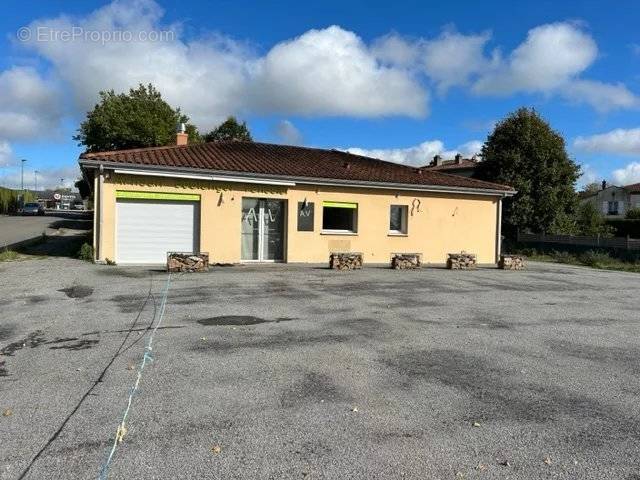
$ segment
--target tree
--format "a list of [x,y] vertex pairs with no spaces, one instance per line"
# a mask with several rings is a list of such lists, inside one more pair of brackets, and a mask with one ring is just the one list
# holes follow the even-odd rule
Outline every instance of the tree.
[[574,187],[580,173],[579,167],[567,154],[563,137],[551,128],[533,109],[520,108],[498,123],[482,148],[483,161],[478,164],[475,174],[476,178],[512,186],[518,193],[513,197],[505,199],[503,207],[503,232],[512,238],[518,230],[529,230],[535,232],[562,233],[569,219],[573,216],[577,202]]
[[596,182],[586,184],[581,192],[587,195],[591,195],[595,194],[599,192],[601,188],[601,184],[600,184]]
[[74,185],[78,190],[82,199],[87,199],[91,194],[91,188],[88,182],[83,178],[79,178],[75,183]]
[[[135,89],[130,89],[129,93],[116,94],[113,90],[99,92],[100,102],[87,114],[87,118],[81,124],[77,135],[73,137],[80,145],[84,145],[89,152],[160,146],[175,144],[177,125],[188,122],[188,117],[181,113],[179,108],[174,109],[162,98],[160,92],[151,84],[146,86],[141,84]],[[195,127],[187,125],[187,131],[193,130],[193,140],[197,142],[199,135],[195,135]]]
[[245,121],[239,124],[235,117],[231,116],[221,124],[213,130],[205,135],[203,139],[207,142],[226,141],[239,141],[252,142],[253,140]]
[[611,236],[613,229],[608,225],[607,225],[603,216],[594,203],[588,201],[582,203],[578,208],[576,219],[578,234],[590,236],[602,235],[605,236]]

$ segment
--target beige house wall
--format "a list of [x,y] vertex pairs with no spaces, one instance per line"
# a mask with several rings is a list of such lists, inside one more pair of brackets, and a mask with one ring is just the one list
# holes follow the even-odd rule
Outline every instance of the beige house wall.
[[[285,246],[285,262],[327,262],[331,251],[362,251],[365,263],[388,263],[392,252],[421,252],[425,263],[444,263],[448,252],[465,251],[478,254],[478,263],[495,263],[497,250],[499,197],[467,194],[438,193],[347,187],[298,185],[287,187],[115,174],[111,171],[105,179],[102,195],[102,226],[98,248],[99,260],[116,259],[116,190],[199,194],[200,198],[200,250],[209,252],[211,262],[241,262],[241,210],[243,197],[286,199],[288,213]],[[354,202],[358,204],[357,234],[322,234],[322,205],[323,201]],[[389,205],[406,205],[408,209],[408,231],[406,236],[389,235]],[[314,232],[297,232],[297,205],[305,200],[315,203]],[[171,221],[167,218],[167,228],[171,228]]]

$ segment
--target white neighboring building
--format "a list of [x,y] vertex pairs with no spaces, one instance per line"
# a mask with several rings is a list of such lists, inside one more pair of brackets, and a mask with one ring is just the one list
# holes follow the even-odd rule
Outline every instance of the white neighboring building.
[[607,186],[607,182],[603,181],[601,190],[588,196],[583,196],[581,202],[591,202],[600,210],[605,217],[610,218],[624,218],[627,211],[632,208],[640,208],[640,183],[624,186]]

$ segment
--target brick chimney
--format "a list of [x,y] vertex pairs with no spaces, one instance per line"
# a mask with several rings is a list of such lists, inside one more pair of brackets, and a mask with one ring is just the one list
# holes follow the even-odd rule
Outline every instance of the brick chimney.
[[435,155],[433,158],[432,165],[438,166],[442,165],[443,161],[441,156],[439,155]]
[[462,155],[459,153],[455,155],[455,161],[454,159],[455,164],[461,164],[462,159]]
[[186,132],[186,128],[184,123],[181,123],[179,129],[179,130],[176,135],[176,145],[180,146],[187,145],[188,143],[188,135]]

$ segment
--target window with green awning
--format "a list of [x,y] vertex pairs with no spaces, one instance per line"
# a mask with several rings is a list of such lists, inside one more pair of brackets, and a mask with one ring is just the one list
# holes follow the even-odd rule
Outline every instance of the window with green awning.
[[357,233],[357,221],[358,203],[348,202],[323,201],[323,221],[322,228],[324,232],[347,233]]

